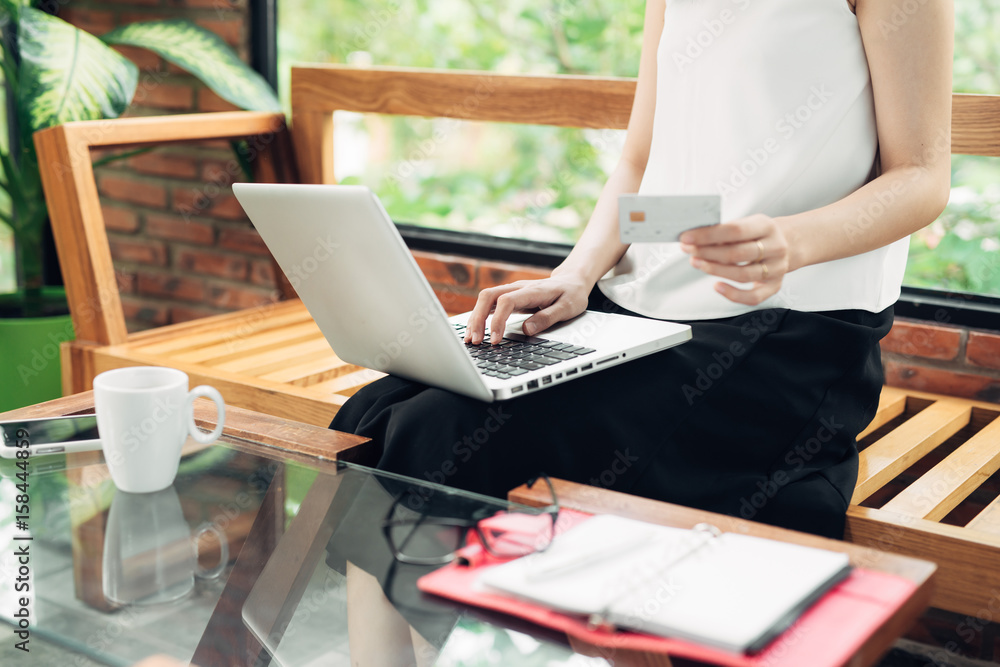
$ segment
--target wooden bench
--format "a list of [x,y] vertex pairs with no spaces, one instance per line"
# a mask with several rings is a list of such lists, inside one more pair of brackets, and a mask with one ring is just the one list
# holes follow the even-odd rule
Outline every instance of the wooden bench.
[[[626,128],[635,85],[633,80],[574,76],[516,76],[474,72],[368,69],[326,66],[293,68],[291,88],[295,161],[287,159],[287,136],[281,116],[243,112],[68,124],[36,134],[44,181],[78,338],[63,347],[64,388],[67,393],[89,389],[94,374],[111,368],[141,364],[168,365],[186,370],[194,381],[216,385],[232,405],[324,426],[349,396],[378,374],[340,361],[333,353],[298,300],[130,335],[126,332],[89,154],[90,149],[248,136],[269,138],[260,171],[264,179],[291,180],[314,183],[333,183],[333,112],[343,111],[606,129]],[[876,418],[860,437],[861,475],[849,515],[847,539],[876,548],[931,559],[942,567],[934,605],[972,615],[1000,597],[1000,491],[995,473],[1000,465],[1000,406],[885,387]],[[1000,96],[954,95],[953,153],[1000,156]]]

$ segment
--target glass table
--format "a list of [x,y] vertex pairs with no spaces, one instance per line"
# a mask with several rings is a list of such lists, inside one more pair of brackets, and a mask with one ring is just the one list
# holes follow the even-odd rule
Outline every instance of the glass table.
[[[0,464],[0,621],[14,626],[0,646],[0,664],[96,666],[127,666],[154,655],[165,655],[203,667],[277,665],[288,667],[359,665],[670,665],[667,656],[607,654],[567,641],[567,636],[509,618],[419,594],[414,582],[436,566],[400,563],[399,552],[419,556],[447,552],[456,532],[442,529],[443,523],[459,525],[501,511],[538,512],[553,499],[543,483],[511,490],[510,503],[372,470],[378,447],[365,439],[230,407],[224,437],[209,447],[189,441],[173,486],[153,494],[126,494],[115,489],[99,451],[31,459],[27,529],[17,524],[17,468],[8,460]],[[893,573],[915,583],[914,594],[856,650],[850,665],[872,665],[928,606],[935,566],[925,561],[554,479],[560,505],[594,513],[605,512],[686,528],[708,521],[724,529],[847,552],[854,564]],[[15,417],[69,414],[92,410],[92,397],[87,392],[19,411]],[[28,595],[30,654],[15,649],[18,618],[13,613]],[[16,548],[29,548],[27,593],[19,589]],[[203,427],[211,427],[214,408],[196,405],[195,416]],[[429,524],[430,532],[405,533],[424,517],[448,518]]]
[[[30,550],[29,654],[13,649],[14,639],[0,648],[0,664],[130,665],[157,653],[205,667],[220,665],[351,665],[349,640],[363,664],[416,665],[607,665],[606,660],[575,654],[563,638],[420,595],[414,580],[434,567],[397,563],[388,547],[382,525],[389,511],[412,515],[427,511],[458,517],[482,516],[513,508],[510,503],[383,473],[350,462],[315,457],[315,437],[328,437],[326,430],[299,426],[282,430],[283,444],[243,429],[229,429],[217,444],[205,447],[189,440],[174,485],[158,493],[132,494],[115,489],[99,452],[31,458],[28,530],[20,530],[15,521],[17,469],[11,460],[0,461],[0,539],[2,543],[0,609],[15,610],[18,598],[15,547],[26,544]],[[337,457],[364,459],[362,438],[341,449]],[[35,650],[41,643],[50,644],[46,659]],[[7,612],[0,619],[9,624],[17,621]]]

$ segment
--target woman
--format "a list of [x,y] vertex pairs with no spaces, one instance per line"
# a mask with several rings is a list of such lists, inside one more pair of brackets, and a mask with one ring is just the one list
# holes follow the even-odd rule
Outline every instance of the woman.
[[[480,343],[491,311],[492,340],[500,340],[511,312],[534,311],[522,328],[533,335],[591,308],[689,322],[694,338],[684,345],[519,399],[491,405],[392,377],[367,386],[345,405],[330,427],[372,437],[385,445],[380,468],[499,496],[537,472],[839,538],[857,474],[856,435],[872,418],[882,381],[878,342],[889,330],[906,259],[907,236],[935,219],[947,201],[950,179],[952,3],[944,0],[896,3],[871,0],[648,0],[637,90],[622,158],[605,186],[587,228],[567,259],[544,280],[518,282],[482,291],[469,321],[467,342]],[[642,194],[722,194],[724,225],[688,230],[677,244],[622,245],[617,224],[617,195],[637,191]]]

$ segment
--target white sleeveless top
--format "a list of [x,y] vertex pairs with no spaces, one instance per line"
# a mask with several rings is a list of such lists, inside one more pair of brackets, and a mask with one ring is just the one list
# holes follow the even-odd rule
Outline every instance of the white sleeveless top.
[[[868,181],[876,155],[877,141],[872,87],[858,22],[845,0],[667,0],[664,29],[658,46],[656,104],[649,160],[639,190],[641,194],[721,194],[723,221],[758,213],[778,217],[821,207],[845,197]],[[784,276],[781,291],[755,307],[731,302],[712,288],[721,279],[694,269],[677,243],[632,244],[616,267],[597,284],[614,302],[643,315],[665,319],[693,320],[729,317],[756,309],[776,307],[808,311],[861,309],[877,313],[898,300],[908,247],[907,238],[860,255],[805,267]],[[852,235],[876,223],[881,210],[871,210],[855,220],[844,220],[844,233]]]

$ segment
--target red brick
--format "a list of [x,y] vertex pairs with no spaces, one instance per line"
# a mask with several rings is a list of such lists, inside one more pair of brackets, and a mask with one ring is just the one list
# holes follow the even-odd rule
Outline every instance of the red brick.
[[151,77],[149,82],[141,81],[133,99],[133,104],[159,109],[185,111],[193,109],[194,91],[191,86],[182,84],[166,83]]
[[112,231],[132,233],[136,231],[139,225],[137,216],[135,212],[125,208],[109,206],[101,206],[106,228]]
[[139,47],[124,45],[116,45],[112,47],[134,63],[140,70],[161,71],[163,61],[157,54],[147,49]]
[[139,323],[148,326],[162,326],[170,323],[168,306],[161,304],[153,304],[143,300],[132,297],[122,297],[122,304],[124,315],[127,320]]
[[207,149],[226,151],[230,154],[232,154],[232,145],[228,140],[219,139],[215,140],[207,140],[189,143],[189,145]]
[[246,6],[246,0],[168,0],[168,5],[194,9],[212,9],[218,11],[232,10],[242,8]]
[[966,358],[968,362],[977,366],[995,369],[1000,369],[1000,335],[986,333],[982,332],[970,331],[966,351]]
[[116,26],[114,16],[112,12],[72,7],[65,7],[59,13],[59,17],[79,28],[95,35],[101,35],[111,30]]
[[431,285],[447,285],[465,287],[473,287],[476,271],[475,262],[460,257],[417,251],[413,253],[418,265]]
[[193,179],[197,177],[199,169],[197,159],[189,156],[164,154],[155,152],[135,156],[128,161],[129,166],[140,173],[183,179]]
[[265,255],[269,255],[269,251],[257,232],[251,228],[226,228],[219,231],[219,247],[249,254]]
[[107,197],[118,200],[143,205],[161,207],[166,206],[166,191],[163,186],[114,176],[103,176],[100,180],[100,192]]
[[482,262],[479,267],[477,287],[481,289],[499,285],[512,283],[521,280],[535,280],[549,277],[552,269],[525,265],[510,264],[495,262]]
[[955,372],[950,370],[916,366],[890,360],[885,363],[886,384],[897,387],[987,401],[1000,402],[1000,381],[986,376]]
[[117,25],[123,25],[138,22],[164,20],[178,17],[172,13],[166,13],[158,11],[143,11],[123,12],[119,14]]
[[276,273],[274,264],[272,260],[254,260],[251,264],[250,279],[251,283],[264,287],[273,288],[276,286]]
[[220,97],[213,91],[207,88],[200,88],[197,94],[197,109],[204,112],[227,111],[237,110],[241,107],[236,106]]
[[131,6],[156,6],[160,4],[162,0],[101,0],[102,4],[119,4]]
[[961,329],[897,320],[889,333],[881,342],[882,351],[942,360],[951,360],[957,358],[961,341]]
[[136,290],[136,274],[132,273],[128,273],[116,270],[116,281],[119,294],[125,294],[134,293]]
[[274,301],[276,297],[273,290],[265,290],[257,288],[222,285],[214,285],[209,288],[205,303],[214,306],[230,310],[238,310],[260,306]]
[[173,208],[187,218],[191,216],[208,216],[230,220],[246,220],[246,214],[236,198],[232,195],[229,187],[218,185],[214,183],[205,183],[200,188],[177,187],[172,190]]
[[470,311],[472,310],[477,302],[478,294],[472,293],[454,291],[447,288],[439,288],[435,287],[434,291],[442,305],[448,315],[453,315]]
[[143,272],[139,272],[137,278],[139,294],[188,301],[203,302],[206,292],[204,280],[167,274],[155,274]]
[[200,178],[204,182],[209,182],[221,185],[230,186],[235,182],[244,178],[243,170],[240,164],[234,157],[229,160],[213,160],[207,159],[202,161]]
[[170,310],[170,323],[179,323],[199,319],[210,316],[221,314],[223,311],[193,306],[173,306]]
[[146,220],[146,231],[148,235],[158,238],[201,244],[212,244],[214,240],[214,228],[207,224],[184,220],[176,217],[153,215],[147,215]]
[[135,238],[126,240],[113,238],[109,240],[112,257],[116,260],[122,262],[140,263],[145,265],[162,266],[166,265],[166,248],[162,242]]
[[196,21],[197,24],[218,35],[228,44],[234,47],[242,43],[245,21],[240,18],[231,18],[218,20],[200,19]]
[[248,274],[249,264],[246,258],[209,251],[182,249],[176,252],[174,263],[176,267],[183,270],[237,280],[244,280]]

